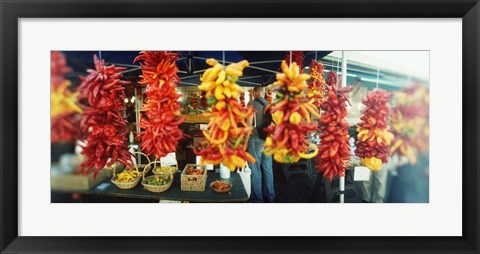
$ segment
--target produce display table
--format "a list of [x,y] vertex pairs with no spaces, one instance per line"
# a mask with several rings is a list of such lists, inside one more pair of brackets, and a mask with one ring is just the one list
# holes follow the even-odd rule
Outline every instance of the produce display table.
[[233,185],[229,195],[229,193],[216,193],[209,186],[211,182],[221,179],[219,173],[208,173],[207,183],[203,192],[186,191],[182,191],[180,187],[180,173],[177,172],[171,187],[164,192],[158,193],[153,193],[145,190],[140,182],[135,188],[127,190],[123,190],[116,187],[109,179],[105,180],[90,190],[82,193],[89,194],[103,195],[108,196],[130,198],[146,199],[163,200],[189,202],[215,203],[219,202],[247,202],[249,198],[247,194],[239,174],[235,173],[231,173],[230,181]]

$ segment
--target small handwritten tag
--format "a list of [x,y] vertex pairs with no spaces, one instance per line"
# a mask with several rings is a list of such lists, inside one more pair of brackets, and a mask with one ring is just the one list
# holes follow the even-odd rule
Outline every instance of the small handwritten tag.
[[354,181],[370,181],[371,171],[371,170],[366,167],[355,167],[354,172]]
[[163,165],[167,165],[171,166],[173,165],[177,165],[176,155],[175,152],[171,152],[173,153],[169,153],[164,157],[160,158],[160,160]]

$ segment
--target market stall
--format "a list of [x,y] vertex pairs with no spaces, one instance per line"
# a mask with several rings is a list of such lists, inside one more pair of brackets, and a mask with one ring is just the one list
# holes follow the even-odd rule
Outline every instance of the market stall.
[[[79,52],[52,52],[52,103],[52,163],[51,176],[52,200],[59,193],[71,193],[119,198],[161,200],[188,202],[247,202],[251,194],[251,166],[257,160],[247,148],[253,130],[265,131],[263,155],[273,157],[273,172],[280,172],[288,185],[290,175],[306,175],[314,190],[323,186],[331,202],[344,202],[348,190],[355,192],[353,172],[363,170],[378,171],[396,154],[414,164],[418,155],[428,153],[428,79],[405,72],[396,73],[393,67],[381,68],[364,57],[335,51],[191,51],[168,52],[162,51],[115,51]],[[256,113],[251,104],[256,86],[262,87],[273,123],[261,129],[249,122]],[[401,104],[410,98],[415,98],[415,108],[406,108]],[[198,188],[191,190],[184,189],[185,184],[197,184]],[[419,126],[422,130],[406,134],[405,130]],[[414,86],[398,85],[402,82],[419,84]],[[345,182],[345,176],[353,177]]]

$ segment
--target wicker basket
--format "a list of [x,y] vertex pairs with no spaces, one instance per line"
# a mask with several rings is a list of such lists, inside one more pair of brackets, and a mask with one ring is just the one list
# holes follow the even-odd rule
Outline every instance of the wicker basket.
[[[154,170],[157,168],[159,167],[156,167],[157,162],[160,166],[160,168],[163,166],[168,166],[170,165],[163,165],[163,163],[159,160],[155,159],[154,163],[153,164],[153,168],[152,170],[153,174],[158,175],[163,175],[166,173],[159,173]],[[172,167],[175,169],[170,173],[175,174],[178,170],[178,161],[177,164],[173,166],[170,167]]]
[[[142,185],[143,185],[145,189],[151,192],[158,193],[163,192],[169,189],[171,186],[172,185],[174,176],[172,171],[170,174],[161,174],[153,175],[146,177],[145,176],[148,172],[149,170],[154,168],[152,164],[156,163],[156,161],[153,162],[149,163],[145,169],[143,175]],[[146,183],[147,181],[145,180],[152,178],[160,176],[166,176],[164,175],[169,175],[171,178],[170,182],[168,184],[159,186],[155,185],[150,185]]]
[[145,171],[147,165],[148,166],[150,163],[149,157],[144,154],[145,153],[137,152],[133,153],[136,154],[140,154],[145,156],[149,162],[148,164],[134,164],[135,169],[137,172],[137,177],[134,181],[130,182],[119,182],[115,180],[116,178],[116,169],[117,168],[113,169],[113,175],[111,181],[114,184],[120,189],[131,189],[137,186],[137,185],[140,181],[142,179],[141,174],[142,176],[142,172],[139,171],[139,167],[144,169],[142,170]]
[[207,171],[204,167],[204,174],[202,175],[187,175],[186,173],[188,168],[191,167],[200,167],[200,165],[194,164],[187,164],[181,174],[181,190],[184,191],[205,191],[205,187],[207,179]]

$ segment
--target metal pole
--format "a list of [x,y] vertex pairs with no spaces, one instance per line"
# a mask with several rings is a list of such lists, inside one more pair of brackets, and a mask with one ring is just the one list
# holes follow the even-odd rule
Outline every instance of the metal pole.
[[347,58],[345,52],[346,51],[342,51],[342,78],[341,87],[346,87],[347,85]]
[[189,74],[192,73],[192,62],[191,51],[189,51],[188,56],[188,72]]
[[225,59],[226,61],[225,56],[225,51],[222,51],[223,63],[224,67],[225,65]]
[[379,67],[377,67],[377,76],[376,83],[376,87],[378,90],[379,82]]
[[102,58],[102,54],[100,50],[99,52],[99,59],[101,62]]
[[291,66],[292,62],[292,51],[290,51],[290,63],[289,63]]
[[[140,127],[138,126],[140,121],[140,113],[139,115],[141,108],[141,101],[138,99],[137,94],[137,89],[135,88],[134,87],[135,104],[134,108],[136,119],[136,130],[138,134],[140,131]],[[141,156],[139,155],[137,159],[137,163],[140,164],[141,164]],[[139,144],[138,149],[138,151],[141,152],[141,149]]]
[[341,176],[340,179],[340,187],[339,185],[340,190],[339,203],[344,203],[344,193],[343,193],[345,190],[345,176]]
[[[342,51],[342,72],[341,87],[346,87],[347,83],[347,58],[345,54],[345,51]],[[344,203],[344,199],[345,183],[345,176],[341,176],[340,179],[340,192],[339,201],[340,203]]]
[[316,61],[318,56],[317,53],[319,52],[315,51],[315,59]]

